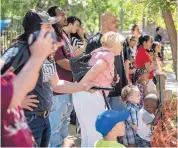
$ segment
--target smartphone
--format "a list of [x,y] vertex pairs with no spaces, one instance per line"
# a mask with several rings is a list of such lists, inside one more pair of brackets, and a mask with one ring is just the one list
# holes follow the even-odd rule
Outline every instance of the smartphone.
[[[31,45],[35,42],[38,37],[40,33],[40,31],[36,31],[32,33],[33,35],[32,43],[29,45]],[[50,33],[53,39],[53,42],[54,44],[57,43],[57,37],[55,32],[52,33],[48,32],[47,32],[45,36]]]

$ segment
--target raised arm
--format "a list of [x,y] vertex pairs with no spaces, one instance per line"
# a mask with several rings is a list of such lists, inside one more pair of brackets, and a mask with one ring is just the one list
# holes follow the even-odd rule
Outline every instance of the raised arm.
[[[37,39],[34,44],[30,46],[30,48],[31,56],[29,60],[18,75],[16,77],[13,82],[13,90],[14,88],[12,99],[10,106],[10,107],[14,107],[18,105],[26,95],[27,93],[33,89],[35,85],[39,75],[39,71],[43,62],[48,55],[52,52],[53,47],[51,35],[49,33],[45,38],[46,31],[42,31]],[[44,52],[41,52],[42,51]]]

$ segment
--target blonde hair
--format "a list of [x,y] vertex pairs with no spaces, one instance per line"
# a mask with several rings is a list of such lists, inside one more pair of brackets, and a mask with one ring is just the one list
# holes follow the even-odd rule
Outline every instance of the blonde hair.
[[109,48],[114,47],[112,46],[118,42],[122,42],[124,39],[124,37],[118,33],[114,32],[108,32],[104,34],[101,39],[101,43],[103,47],[108,47]]
[[139,88],[136,86],[132,85],[128,85],[124,87],[121,92],[121,100],[124,101],[128,101],[128,97],[132,96],[132,94]]

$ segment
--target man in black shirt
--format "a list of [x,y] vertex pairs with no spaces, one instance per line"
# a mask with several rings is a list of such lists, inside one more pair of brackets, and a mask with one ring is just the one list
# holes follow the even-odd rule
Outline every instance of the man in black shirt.
[[160,27],[157,27],[156,30],[156,35],[154,39],[154,40],[158,42],[162,42],[162,36],[159,34],[161,34],[160,31]]
[[[90,53],[94,50],[100,47],[101,47],[101,45],[100,40],[103,34],[108,32],[111,31],[118,32],[118,22],[117,17],[113,14],[109,12],[107,12],[103,14],[101,20],[101,32],[99,32],[89,39],[87,45],[86,50],[86,54]],[[125,71],[124,67],[123,56],[121,55],[115,57],[115,67],[120,78],[119,83],[117,83],[115,87],[115,91],[110,93],[109,96],[109,102],[113,110],[122,110],[125,108],[125,104],[120,101],[121,91],[123,87],[127,84],[126,79]]]

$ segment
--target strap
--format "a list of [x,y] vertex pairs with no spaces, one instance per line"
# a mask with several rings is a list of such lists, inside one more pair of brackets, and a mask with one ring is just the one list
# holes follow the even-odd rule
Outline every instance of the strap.
[[105,102],[106,106],[108,110],[111,110],[110,105],[108,104],[106,95],[104,90],[102,90],[102,92]]

